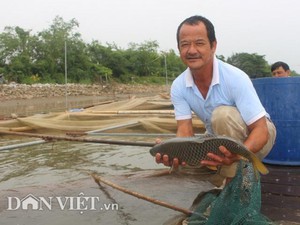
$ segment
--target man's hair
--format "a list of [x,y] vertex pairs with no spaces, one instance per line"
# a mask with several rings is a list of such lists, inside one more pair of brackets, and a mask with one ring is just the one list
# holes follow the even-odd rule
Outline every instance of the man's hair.
[[182,22],[181,23],[178,27],[177,32],[177,44],[179,48],[179,35],[181,27],[185,24],[192,25],[196,25],[200,23],[200,22],[204,23],[205,26],[207,31],[207,35],[211,46],[212,46],[213,42],[217,40],[216,39],[214,27],[212,23],[206,18],[202,16],[196,15],[194,16],[192,16],[186,19]]
[[271,72],[272,72],[277,69],[277,68],[282,67],[285,71],[290,70],[289,66],[287,66],[289,65],[281,61],[279,61],[275,63],[271,66]]

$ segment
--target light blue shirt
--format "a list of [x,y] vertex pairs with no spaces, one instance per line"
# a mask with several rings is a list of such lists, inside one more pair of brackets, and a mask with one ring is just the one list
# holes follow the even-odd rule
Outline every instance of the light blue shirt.
[[176,120],[192,119],[192,111],[205,123],[206,130],[210,133],[213,133],[211,125],[211,115],[215,108],[219,106],[233,106],[237,108],[246,124],[249,125],[256,121],[264,116],[268,115],[263,107],[248,75],[239,69],[219,60],[215,56],[213,64],[213,75],[212,80],[206,99],[204,99],[194,82],[191,72],[189,68],[176,78],[173,83],[171,89],[171,100],[174,106]]

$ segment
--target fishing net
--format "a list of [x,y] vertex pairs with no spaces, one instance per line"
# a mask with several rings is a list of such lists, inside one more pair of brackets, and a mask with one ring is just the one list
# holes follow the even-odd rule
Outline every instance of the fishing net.
[[261,205],[261,191],[260,178],[258,172],[253,167],[251,163],[241,161],[238,166],[237,174],[224,188],[223,190],[216,190],[208,192],[204,195],[202,194],[200,203],[195,207],[194,212],[191,217],[188,218],[188,225],[255,225],[262,225],[275,224],[265,216],[260,213]]
[[[4,121],[0,121],[0,130],[21,131],[40,130],[63,131],[92,131],[99,130],[107,132],[121,132],[125,133],[135,132],[170,133],[176,133],[176,121],[174,118],[174,110],[169,98],[162,95],[147,97],[135,98],[112,102],[108,102],[84,109],[73,109],[63,112],[52,112],[45,114],[37,114],[32,116],[15,118],[14,120]],[[201,133],[205,131],[204,124],[199,119],[194,116],[193,120],[193,124],[197,133]]]

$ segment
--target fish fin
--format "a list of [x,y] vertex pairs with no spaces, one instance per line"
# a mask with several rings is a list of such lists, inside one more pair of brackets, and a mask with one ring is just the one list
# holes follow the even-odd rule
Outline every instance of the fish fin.
[[213,138],[218,137],[216,135],[208,133],[203,133],[205,134],[197,135],[195,136],[199,138],[201,139],[202,138]]
[[169,168],[169,174],[170,174],[175,171],[175,169],[173,165]]
[[205,166],[209,169],[212,170],[217,171],[219,169],[215,166]]
[[258,158],[253,154],[253,156],[251,156],[254,167],[262,174],[265,175],[269,173],[269,171],[266,166],[262,163],[260,159]]
[[196,138],[192,141],[198,143],[202,143],[207,139],[203,138]]
[[248,161],[250,160],[240,155],[238,155],[238,158],[241,160],[249,162]]
[[203,134],[195,136],[197,138],[194,138],[194,141],[198,143],[202,143],[209,139],[216,138],[219,136],[212,134],[208,133],[204,133],[206,134]]

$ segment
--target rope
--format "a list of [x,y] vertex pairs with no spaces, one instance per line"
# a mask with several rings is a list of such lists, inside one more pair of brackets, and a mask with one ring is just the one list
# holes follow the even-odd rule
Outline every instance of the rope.
[[101,186],[100,182],[101,182],[113,188],[128,194],[133,196],[147,201],[173,210],[178,211],[190,216],[193,212],[187,209],[175,206],[165,202],[149,197],[136,192],[131,191],[127,189],[102,178],[94,173],[91,175],[96,183],[97,183],[100,188]]

